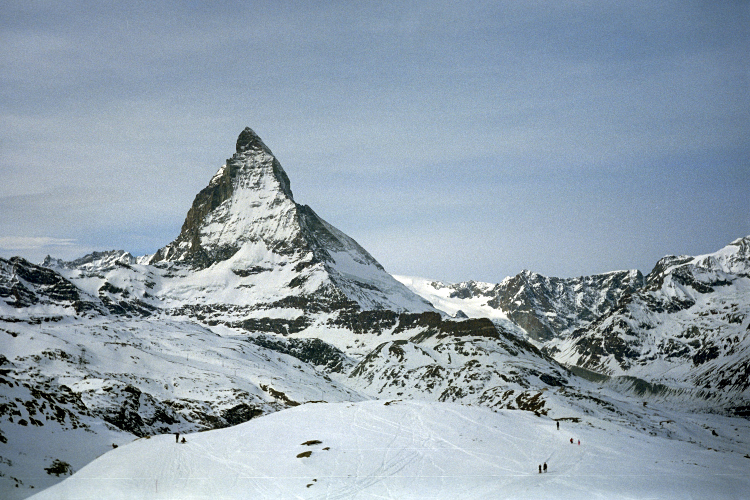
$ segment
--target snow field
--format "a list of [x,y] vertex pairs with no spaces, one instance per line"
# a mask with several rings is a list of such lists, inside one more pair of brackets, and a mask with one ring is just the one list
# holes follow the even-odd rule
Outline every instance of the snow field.
[[[611,424],[605,429],[563,421],[559,432],[552,420],[517,411],[492,412],[488,409],[445,403],[367,401],[359,403],[308,404],[255,419],[235,427],[187,435],[185,444],[177,444],[172,434],[135,441],[105,454],[61,483],[31,498],[37,499],[107,499],[382,498],[402,499],[417,498],[554,498],[750,498],[750,478],[746,477],[748,459],[737,454],[708,450],[693,444],[640,434]],[[550,472],[539,474],[536,467],[546,461]],[[582,445],[570,444],[571,437]]]

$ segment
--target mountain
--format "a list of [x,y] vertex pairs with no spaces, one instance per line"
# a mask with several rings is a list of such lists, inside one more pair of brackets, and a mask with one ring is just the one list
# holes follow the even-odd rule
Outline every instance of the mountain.
[[545,276],[526,270],[497,284],[471,281],[453,284],[408,277],[395,277],[408,287],[448,313],[455,314],[459,311],[472,317],[488,317],[507,328],[513,329],[534,341],[542,342],[563,336],[577,329],[584,327],[602,315],[615,308],[621,298],[642,287],[644,282],[642,274],[638,270],[612,272],[603,274],[566,279]]
[[[321,420],[325,411],[344,416],[339,425],[349,429],[373,408],[375,420],[387,418],[380,409],[412,404],[428,412],[455,414],[453,405],[476,405],[499,413],[519,409],[534,417],[538,430],[555,420],[600,430],[615,422],[617,431],[693,443],[686,450],[719,450],[734,459],[750,453],[746,421],[737,417],[746,407],[748,301],[747,238],[707,257],[667,257],[645,278],[635,270],[571,279],[549,278],[526,271],[496,285],[472,282],[450,285],[417,278],[393,278],[361,246],[292,198],[289,179],[276,158],[251,129],[243,130],[232,155],[196,197],[177,238],[152,255],[136,257],[123,250],[99,251],[69,262],[49,257],[39,266],[19,257],[0,259],[0,473],[0,498],[23,498],[76,472],[87,478],[86,465],[104,453],[104,462],[130,461],[123,445],[163,434],[200,432],[251,424],[280,434]],[[363,472],[362,482],[372,482],[376,472]],[[190,457],[176,466],[197,467]],[[400,433],[383,437],[400,441]],[[425,460],[437,459],[429,450]]]
[[[55,271],[16,258],[2,282],[2,290],[28,290],[20,303],[14,294],[4,292],[0,307],[0,334],[3,338],[0,364],[0,492],[3,498],[21,498],[66,477],[56,465],[67,464],[65,471],[78,471],[102,453],[139,437],[222,428],[313,401],[350,402],[386,397],[479,404],[493,408],[524,409],[539,415],[558,416],[575,415],[583,406],[592,414],[613,414],[605,405],[611,398],[591,395],[572,380],[574,376],[524,340],[500,331],[488,320],[447,321],[436,313],[361,312],[347,328],[333,323],[317,337],[265,332],[242,326],[203,323],[198,316],[175,315],[172,310],[158,307],[160,300],[146,291],[160,288],[149,281],[191,279],[180,275],[166,277],[160,267],[130,263],[130,258],[120,251],[85,257],[77,264],[55,262]],[[564,387],[575,391],[575,401],[546,390]],[[320,312],[309,320],[321,324],[331,312]],[[128,306],[136,301],[149,305],[149,309]]]
[[[148,263],[188,264],[202,288],[205,275],[225,280],[231,288],[258,288],[258,294],[238,293],[234,303],[259,307],[277,307],[279,302],[292,302],[303,310],[357,308],[365,310],[382,309],[397,311],[434,311],[431,306],[392,278],[373,257],[352,239],[320,218],[312,209],[294,202],[288,176],[272,152],[250,128],[245,128],[237,138],[235,154],[214,175],[207,186],[195,198],[178,237],[151,257]],[[227,293],[221,293],[220,304],[228,303]]]
[[[407,381],[396,393],[403,397],[462,402],[475,401],[498,408],[525,408],[551,414],[571,405],[563,399],[551,401],[542,390],[570,377],[569,373],[534,347],[499,330],[488,319],[452,320],[392,277],[352,239],[318,217],[311,208],[294,203],[288,178],[277,160],[252,130],[246,128],[238,138],[235,153],[196,197],[178,237],[151,256],[136,257],[122,250],[97,252],[69,262],[48,257],[40,266],[17,257],[0,261],[0,335],[4,336],[0,360],[0,497],[18,498],[60,480],[54,465],[63,462],[75,471],[103,452],[137,437],[226,427],[310,401],[356,401],[390,394],[375,377],[396,359],[384,353],[428,351],[434,358],[414,358],[407,365],[416,371],[397,375]],[[497,384],[513,383],[501,394]]]
[[625,391],[686,401],[699,405],[723,408],[744,415],[750,413],[750,265],[750,236],[737,240],[715,253],[699,256],[668,256],[660,260],[645,278],[639,271],[621,271],[571,279],[552,278],[525,271],[498,284],[468,282],[449,284],[413,277],[397,277],[401,282],[448,314],[490,318],[498,327],[526,338],[548,355],[577,374]]
[[748,412],[750,401],[750,236],[736,240],[716,253],[698,256],[669,256],[660,260],[646,278],[644,287],[624,297],[618,307],[598,319],[587,328],[576,330],[569,337],[550,345],[548,349],[559,361],[610,375],[627,375],[665,386],[662,390],[668,392],[685,392],[725,405],[736,406],[740,412]]

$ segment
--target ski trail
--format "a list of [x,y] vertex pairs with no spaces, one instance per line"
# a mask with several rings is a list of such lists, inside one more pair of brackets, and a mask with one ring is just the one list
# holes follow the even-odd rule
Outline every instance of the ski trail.
[[[453,408],[447,407],[445,411],[470,424],[475,428],[482,429],[490,434],[489,440],[493,436],[500,436],[504,445],[513,450],[513,453],[503,453],[504,458],[514,464],[515,468],[497,465],[498,456],[481,452],[470,452],[466,450],[461,450],[491,465],[495,468],[513,474],[524,474],[536,472],[538,464],[545,462],[551,463],[563,441],[560,437],[555,437],[558,431],[550,424],[549,429],[543,428],[542,433],[533,439],[525,438],[514,434],[495,424],[490,425],[469,417]],[[508,460],[510,456],[518,458]]]
[[[359,455],[357,459],[357,467],[355,475],[339,487],[329,486],[325,494],[309,498],[343,499],[350,498],[372,486],[395,476],[416,460],[419,455],[412,447],[400,446],[400,442],[404,441],[404,423],[402,418],[395,422],[390,419],[377,416],[370,411],[365,412],[362,407],[358,405],[353,421],[352,428],[361,431],[355,433]],[[372,443],[372,438],[366,439],[367,434],[383,435],[391,437],[386,445],[377,447],[361,445],[362,441],[367,444]],[[368,460],[362,454],[370,452],[373,456],[380,453],[380,458],[377,466],[369,471],[367,465]],[[396,429],[390,432],[382,429]],[[415,438],[412,431],[412,443]]]
[[250,465],[252,457],[249,453],[245,462],[239,462],[226,457],[226,451],[221,455],[214,452],[213,447],[203,445],[197,441],[188,441],[187,445],[195,449],[200,451],[200,456],[204,457],[214,462],[222,465],[231,471],[235,473],[233,480],[237,482],[242,479],[247,480],[257,493],[270,497],[278,494],[281,487],[280,478],[275,478],[264,475],[257,469]]

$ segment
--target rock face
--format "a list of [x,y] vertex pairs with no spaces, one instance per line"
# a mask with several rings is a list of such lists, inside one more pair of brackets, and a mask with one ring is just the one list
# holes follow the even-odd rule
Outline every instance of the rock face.
[[[378,309],[424,311],[433,310],[429,304],[394,280],[371,255],[352,239],[323,220],[309,207],[294,202],[288,177],[272,152],[249,127],[238,136],[235,153],[216,173],[205,188],[196,196],[177,239],[154,254],[150,260],[150,264],[169,263],[186,264],[196,271],[214,267],[214,274],[220,273],[221,263],[230,263],[232,272],[246,281],[243,286],[255,286],[260,281],[276,281],[276,290],[287,289],[279,298],[295,296],[298,304],[313,301],[308,307],[314,308],[320,300],[325,299],[325,309],[349,307],[353,304],[363,309]],[[286,278],[285,284],[277,281],[282,273]],[[285,272],[281,267],[294,270]]]
[[526,270],[497,284],[471,281],[448,285],[440,282],[418,281],[413,278],[399,278],[416,292],[444,309],[465,315],[470,310],[470,316],[484,316],[497,320],[500,324],[509,322],[533,340],[542,342],[565,336],[574,330],[585,326],[616,307],[620,300],[644,285],[644,278],[638,270],[630,270],[567,279],[543,276]]
[[577,330],[568,338],[548,345],[546,349],[560,361],[611,375],[628,375],[712,399],[731,402],[750,398],[750,236],[736,240],[716,253],[695,257],[666,257],[660,260],[648,276],[644,287],[624,297],[619,306],[595,321],[590,327]]

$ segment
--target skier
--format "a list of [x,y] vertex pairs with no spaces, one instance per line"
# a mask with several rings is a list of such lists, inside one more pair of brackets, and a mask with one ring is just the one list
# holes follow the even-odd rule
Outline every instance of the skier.
[[176,442],[177,444],[179,441],[179,432],[175,432]]
[[580,438],[577,442],[580,447],[581,441],[580,443]]
[[573,438],[570,438],[570,443],[573,444],[574,442]]
[[541,475],[542,471],[542,466],[540,463],[539,468],[539,472]]
[[559,430],[560,426],[559,421],[556,422],[557,430]]
[[544,473],[548,472],[547,471],[547,464],[548,463],[544,462],[543,469]]
[[185,444],[186,443],[186,439],[183,437],[181,441],[181,444]]

